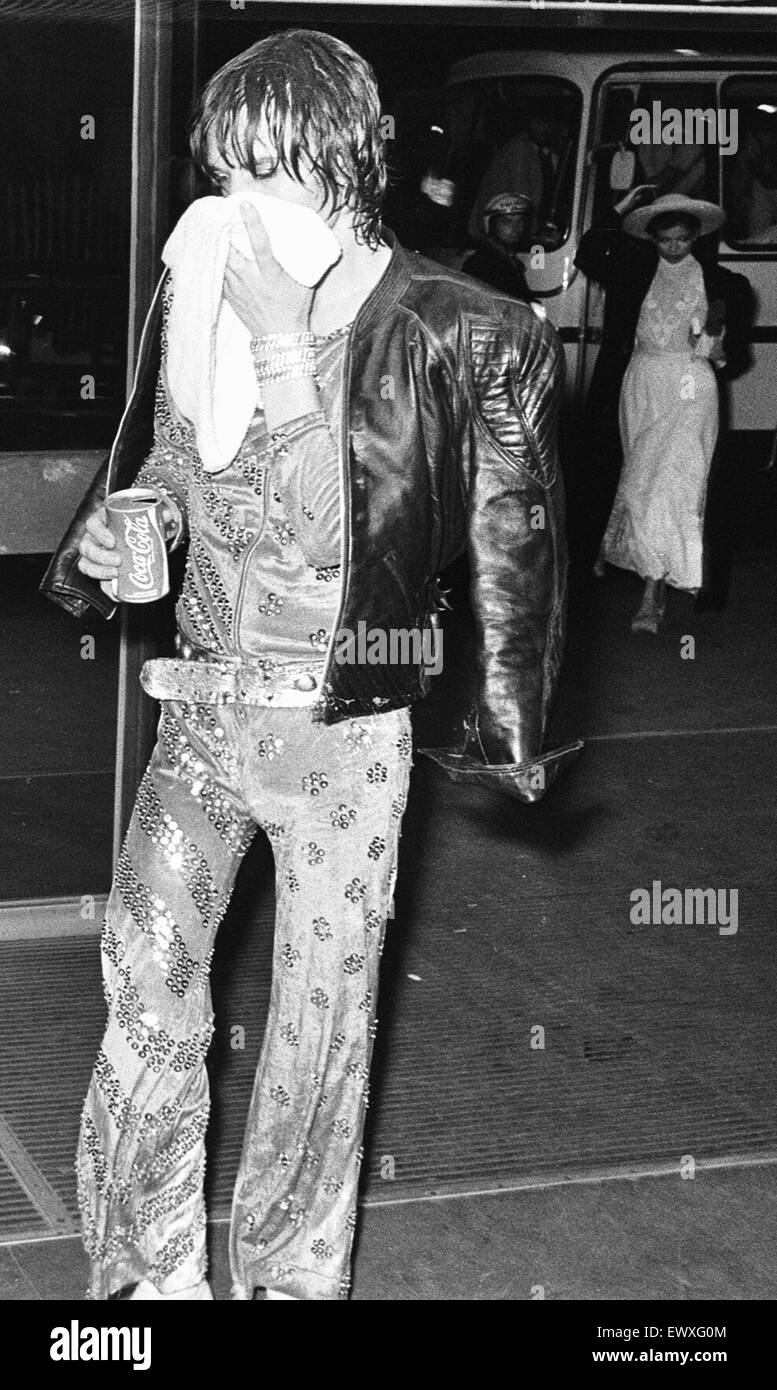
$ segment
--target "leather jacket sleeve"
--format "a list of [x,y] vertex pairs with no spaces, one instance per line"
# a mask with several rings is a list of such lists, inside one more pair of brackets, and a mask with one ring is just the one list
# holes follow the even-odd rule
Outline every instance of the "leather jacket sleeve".
[[563,353],[556,329],[528,310],[505,306],[501,327],[471,324],[470,355],[472,364],[475,424],[470,470],[468,529],[473,608],[478,638],[479,704],[470,732],[468,753],[478,753],[487,764],[525,765],[540,759],[546,721],[560,668],[564,634],[567,556],[564,528],[564,498],[557,453],[557,428],[563,381]]
[[76,617],[81,617],[90,606],[105,617],[111,617],[118,607],[102,590],[98,581],[84,574],[78,569],[79,545],[89,517],[104,500],[109,485],[114,490],[132,486],[153,444],[154,401],[161,354],[161,324],[163,278],[159,283],[147,316],[139,348],[134,386],[112,451],[99,470],[51,560],[39,587],[41,592]]
[[72,615],[81,618],[90,605],[104,617],[111,618],[118,605],[103,592],[98,581],[82,573],[78,567],[80,541],[86,529],[86,521],[102,503],[106,497],[109,466],[107,457],[94,478],[48,567],[39,587],[41,591]]

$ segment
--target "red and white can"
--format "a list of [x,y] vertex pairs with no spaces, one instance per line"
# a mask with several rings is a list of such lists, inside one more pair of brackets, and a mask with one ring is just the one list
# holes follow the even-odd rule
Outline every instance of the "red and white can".
[[161,497],[154,490],[143,488],[131,488],[111,493],[105,500],[109,528],[116,539],[117,552],[121,558],[121,565],[116,577],[112,582],[114,597],[122,602],[141,603],[157,600],[169,592],[169,575]]

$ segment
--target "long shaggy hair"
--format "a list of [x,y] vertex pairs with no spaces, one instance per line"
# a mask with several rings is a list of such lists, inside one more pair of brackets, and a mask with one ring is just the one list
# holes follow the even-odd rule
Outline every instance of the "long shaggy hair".
[[[195,106],[190,127],[191,150],[196,163],[211,183],[218,183],[218,175],[207,155],[206,143],[210,134],[220,157],[229,165],[246,169],[255,177],[267,176],[280,166],[299,182],[311,171],[321,186],[323,208],[354,210],[357,238],[374,247],[380,242],[381,208],[387,180],[384,140],[380,130],[380,106],[376,78],[369,64],[344,43],[325,34],[308,30],[289,30],[263,39],[229,62],[208,81]],[[254,147],[259,127],[265,121],[275,162],[270,169],[264,159],[258,168]]]

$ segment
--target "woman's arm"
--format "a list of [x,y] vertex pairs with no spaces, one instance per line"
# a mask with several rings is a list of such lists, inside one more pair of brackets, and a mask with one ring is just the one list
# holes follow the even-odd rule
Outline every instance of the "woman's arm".
[[653,191],[653,185],[638,185],[616,204],[605,219],[585,232],[581,240],[575,260],[575,265],[591,278],[607,288],[633,254],[633,244],[623,231],[622,220],[627,214],[642,204]]

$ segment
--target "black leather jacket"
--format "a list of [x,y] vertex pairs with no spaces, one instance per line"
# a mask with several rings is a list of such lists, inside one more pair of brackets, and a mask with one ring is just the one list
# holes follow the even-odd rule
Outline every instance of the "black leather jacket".
[[[524,764],[538,758],[562,655],[566,572],[563,493],[555,444],[564,363],[557,332],[526,306],[405,249],[388,233],[394,254],[384,274],[361,309],[351,331],[347,355],[343,440],[344,478],[342,600],[336,628],[426,629],[437,606],[437,575],[468,546],[479,651],[480,695],[475,729],[478,758],[490,764]],[[158,290],[144,330],[134,389],[107,464],[99,473],[51,563],[40,588],[77,616],[90,604],[107,616],[113,607],[96,583],[77,570],[78,545],[86,519],[107,491],[131,486],[151,445],[154,393],[160,356],[159,331],[161,296]],[[424,693],[429,683],[419,665],[338,664],[330,657],[318,716],[329,722],[407,705]]]

